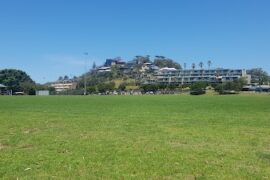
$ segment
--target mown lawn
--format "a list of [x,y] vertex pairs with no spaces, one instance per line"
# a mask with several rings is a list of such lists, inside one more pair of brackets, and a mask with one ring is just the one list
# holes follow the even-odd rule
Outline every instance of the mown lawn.
[[219,96],[215,95],[209,96],[172,95],[168,96],[95,96],[90,97],[74,96],[26,97],[0,97],[0,178],[7,179],[101,179],[270,179],[270,95],[261,96],[253,95]]

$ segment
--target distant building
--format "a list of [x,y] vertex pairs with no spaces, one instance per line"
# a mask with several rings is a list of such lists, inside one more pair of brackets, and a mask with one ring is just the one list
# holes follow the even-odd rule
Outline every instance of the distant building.
[[97,72],[111,72],[111,67],[101,66],[103,67],[99,67],[97,70]]
[[145,71],[152,72],[157,72],[159,69],[159,67],[154,65],[153,64],[148,62],[149,63],[144,63],[141,68],[140,71],[141,72],[147,72]]
[[108,67],[112,66],[117,65],[121,66],[125,64],[125,63],[119,56],[118,58],[110,59],[106,59],[106,61],[104,65],[104,66]]
[[246,70],[238,69],[210,69],[206,70],[202,69],[196,69],[182,70],[184,69],[179,70],[174,68],[161,68],[158,72],[154,74],[155,78],[149,79],[150,81],[147,79],[143,80],[145,84],[151,83],[168,84],[166,83],[181,84],[191,84],[195,82],[202,81],[206,81],[211,83],[224,82],[236,80],[241,78],[242,77],[246,78],[247,82],[250,83],[251,77],[246,72]]
[[76,82],[68,81],[64,81],[60,82],[56,82],[51,84],[51,87],[54,87],[56,92],[61,92],[63,91],[76,89],[77,84]]

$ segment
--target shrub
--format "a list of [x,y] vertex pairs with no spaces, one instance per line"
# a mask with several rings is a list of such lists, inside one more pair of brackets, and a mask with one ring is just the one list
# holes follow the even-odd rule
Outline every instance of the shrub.
[[105,91],[110,91],[114,90],[115,84],[114,82],[110,82],[108,83],[101,83],[97,85],[98,92],[103,93],[107,92]]
[[96,93],[96,87],[95,86],[91,86],[87,88],[87,93],[92,94]]
[[244,79],[240,78],[241,79],[237,80],[220,84],[215,87],[215,91],[216,91],[220,94],[238,94],[239,92],[242,88],[245,83],[246,85],[246,81]]
[[192,84],[190,88],[191,91],[190,92],[191,95],[201,95],[206,93],[206,92],[205,90],[208,84],[207,82],[197,82],[193,84]]
[[118,88],[119,90],[124,91],[125,91],[126,87],[126,83],[121,83]]
[[202,89],[196,89],[198,90],[194,90],[190,91],[190,94],[193,95],[201,95],[206,93],[206,91]]
[[145,84],[147,85],[142,85],[141,87],[144,92],[150,92],[151,91],[156,92],[158,89],[158,85],[154,84]]

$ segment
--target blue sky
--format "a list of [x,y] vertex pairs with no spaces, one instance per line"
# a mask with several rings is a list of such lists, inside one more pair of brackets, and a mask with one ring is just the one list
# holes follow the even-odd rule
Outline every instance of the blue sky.
[[261,67],[270,73],[270,10],[270,0],[140,0],[48,0],[44,1],[38,0],[1,0],[0,5],[0,69],[7,68],[16,68],[26,71],[38,83],[55,80],[61,75],[79,75],[84,72],[84,52],[88,52],[87,65],[89,69],[94,60],[98,64],[102,64],[106,58],[111,58],[119,56],[126,60],[130,60],[137,55],[163,55],[173,59],[181,64],[186,63],[189,67],[193,62],[197,64],[201,61],[206,62],[212,59],[213,67],[236,68],[244,68]]

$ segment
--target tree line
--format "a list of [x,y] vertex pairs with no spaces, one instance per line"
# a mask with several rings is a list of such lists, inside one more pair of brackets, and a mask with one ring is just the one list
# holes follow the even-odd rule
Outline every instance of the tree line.
[[[103,93],[107,91],[126,91],[128,86],[135,86],[143,92],[154,91],[152,92],[161,91],[167,91],[180,89],[185,88],[181,85],[167,84],[142,84],[140,80],[142,78],[142,74],[140,70],[144,63],[151,63],[156,66],[160,68],[164,67],[177,68],[175,69],[187,68],[187,64],[184,62],[183,67],[172,59],[168,58],[164,56],[155,56],[153,60],[151,60],[150,56],[146,55],[147,56],[135,56],[133,60],[134,64],[129,73],[124,73],[119,66],[111,66],[111,72],[97,73],[96,68],[96,64],[93,64],[93,69],[85,74],[78,77],[75,76],[71,78],[66,75],[59,78],[58,81],[72,80],[73,82],[77,82],[77,87],[76,91],[79,95],[81,91],[84,87],[84,78],[86,79],[87,89],[88,94],[99,93]],[[35,94],[35,90],[49,90],[54,92],[54,88],[50,87],[49,84],[45,85],[39,84],[33,81],[29,75],[25,72],[20,70],[14,69],[4,69],[0,71],[0,84],[4,84],[6,87],[14,92],[23,92],[31,95]],[[268,84],[270,80],[268,73],[261,68],[254,68],[247,71],[252,77],[251,83],[256,83],[260,85],[264,84]],[[222,93],[228,92],[230,90],[239,91],[245,83],[241,79],[237,81],[218,84],[211,84],[217,92]],[[190,85],[183,85],[190,87],[191,91],[203,93],[203,91],[205,88],[205,83],[200,82]],[[197,65],[203,69],[205,63],[201,62]],[[208,68],[210,68],[213,62],[209,60],[207,63]],[[115,85],[117,84],[113,81],[121,79],[122,83]],[[191,64],[192,69],[196,69],[196,63]],[[129,81],[132,80],[132,83]]]
[[45,85],[39,84],[32,80],[30,76],[25,72],[21,70],[13,69],[2,69],[4,70],[0,70],[0,84],[2,84],[8,87],[9,90],[12,90],[12,92],[23,92],[26,94],[31,95],[35,95],[36,90],[48,90],[52,92],[54,92],[54,88]]

